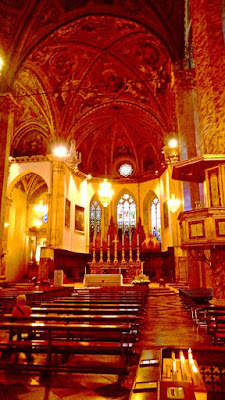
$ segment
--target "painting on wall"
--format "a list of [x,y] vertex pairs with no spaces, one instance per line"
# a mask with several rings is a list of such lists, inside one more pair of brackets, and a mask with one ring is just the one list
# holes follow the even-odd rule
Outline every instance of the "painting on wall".
[[166,200],[163,204],[163,208],[164,224],[164,229],[165,229],[169,227],[169,223],[168,208],[168,203]]
[[66,197],[65,202],[65,225],[66,227],[70,227],[70,213],[71,203]]
[[75,206],[75,230],[82,232],[84,232],[84,207],[83,207],[76,205]]

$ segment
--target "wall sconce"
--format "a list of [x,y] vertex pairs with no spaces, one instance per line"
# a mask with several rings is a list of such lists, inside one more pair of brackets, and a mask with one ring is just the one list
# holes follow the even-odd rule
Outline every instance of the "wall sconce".
[[107,207],[110,203],[112,199],[114,192],[111,188],[111,183],[108,182],[107,179],[103,179],[105,180],[101,183],[100,184],[100,188],[98,192],[100,202],[102,203],[103,207]]
[[171,194],[171,198],[167,201],[168,205],[168,209],[172,212],[175,213],[178,209],[180,207],[181,201],[182,200],[178,199],[175,198],[175,194]]

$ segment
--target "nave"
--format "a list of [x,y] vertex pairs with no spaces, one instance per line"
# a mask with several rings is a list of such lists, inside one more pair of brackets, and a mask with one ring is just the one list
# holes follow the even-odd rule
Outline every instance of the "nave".
[[[135,346],[136,354],[131,358],[128,377],[119,385],[116,377],[112,375],[70,374],[52,374],[51,378],[44,380],[40,380],[39,375],[33,373],[28,375],[17,373],[0,372],[0,399],[3,400],[71,400],[79,399],[86,400],[90,399],[95,400],[128,400],[135,375],[140,353],[144,349],[171,347],[185,348],[214,350],[216,348],[212,344],[210,335],[207,335],[204,329],[198,329],[191,317],[190,311],[185,309],[180,300],[179,294],[175,292],[168,292],[166,289],[156,290],[150,288],[144,322],[139,339]],[[213,392],[212,378],[208,372],[208,387],[210,391],[208,394],[208,400],[223,400],[222,394]],[[224,369],[220,371],[221,379],[225,380]],[[221,360],[224,366],[224,353],[221,353]],[[85,356],[87,362],[93,356]],[[216,390],[220,390],[218,384]],[[79,360],[80,356],[76,356]]]

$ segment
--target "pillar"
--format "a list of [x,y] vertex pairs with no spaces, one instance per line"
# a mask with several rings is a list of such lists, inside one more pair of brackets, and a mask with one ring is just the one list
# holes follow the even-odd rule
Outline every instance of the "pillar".
[[3,247],[4,245],[4,227],[6,207],[7,182],[9,166],[10,146],[13,133],[14,121],[14,111],[15,103],[12,96],[8,92],[0,97],[0,124],[1,128],[0,153],[1,154],[0,161],[0,277],[5,274],[4,257],[5,255]]
[[[180,157],[181,161],[201,155],[202,148],[199,133],[199,124],[197,110],[197,99],[195,75],[195,71],[192,67],[191,69],[177,70],[175,72],[175,81],[174,88],[176,100],[176,112],[178,127],[180,146]],[[192,182],[183,182],[183,190],[184,210],[189,210],[195,208],[195,203],[203,202],[203,198],[201,197],[200,184]]]
[[[218,195],[224,193],[225,185],[224,171],[225,163],[219,165],[216,156],[225,154],[225,137],[224,133],[225,111],[225,50],[222,19],[222,0],[190,0],[193,40],[197,95],[198,105],[199,129],[201,144],[202,154],[211,155],[212,165],[210,169],[206,164],[205,169],[206,184],[205,187],[205,199],[208,199],[209,207],[224,207],[222,195]],[[196,282],[199,287],[210,284],[208,279],[209,273],[208,269],[210,268],[211,278],[211,284],[214,290],[214,295],[219,298],[223,296],[225,284],[225,274],[221,273],[224,256],[224,245],[217,245],[213,242],[208,241],[206,249],[209,249],[209,263],[206,268],[202,262],[199,279],[196,276]],[[189,259],[189,270],[194,274],[193,260]],[[225,236],[223,231],[220,236]],[[204,250],[204,245],[200,248]],[[212,229],[216,229],[213,225]]]
[[53,160],[51,164],[52,170],[51,195],[49,198],[49,232],[48,230],[49,236],[49,247],[56,248],[60,248],[63,243],[64,219],[64,209],[65,205],[64,204],[65,200],[64,191],[64,186],[65,166],[63,162]]
[[225,49],[222,25],[222,0],[190,0],[192,21],[193,40],[194,50],[194,57],[196,69],[196,79],[198,98],[198,106],[200,125],[200,132],[203,145],[203,150],[205,154],[225,153],[225,137],[224,132],[225,110]]

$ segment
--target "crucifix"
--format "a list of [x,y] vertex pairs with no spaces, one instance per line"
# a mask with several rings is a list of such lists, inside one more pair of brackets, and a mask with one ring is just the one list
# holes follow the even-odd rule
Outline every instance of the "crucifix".
[[115,235],[115,240],[114,238],[113,243],[115,243],[114,254],[114,259],[113,263],[116,264],[118,263],[117,252],[117,243],[120,241],[117,239],[117,235]]

